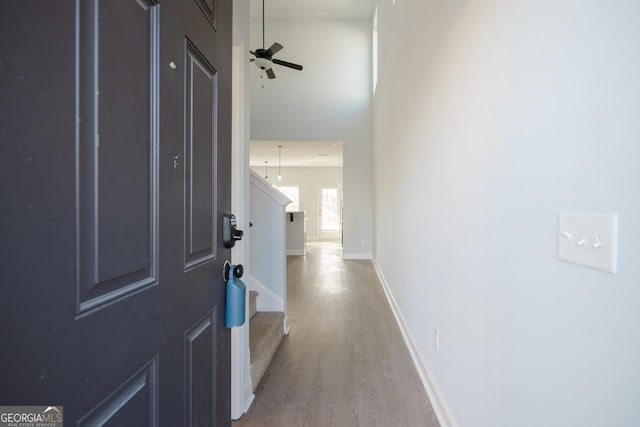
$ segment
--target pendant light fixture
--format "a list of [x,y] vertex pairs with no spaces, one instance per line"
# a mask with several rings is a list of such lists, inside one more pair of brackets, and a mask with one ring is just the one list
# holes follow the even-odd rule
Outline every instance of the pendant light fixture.
[[269,161],[267,160],[264,161],[265,165],[265,174],[264,178],[270,185],[271,183],[271,182],[268,176],[268,165]]
[[278,145],[277,147],[279,152],[278,163],[278,175],[277,177],[278,181],[282,181],[281,166],[281,152],[283,147],[282,145]]

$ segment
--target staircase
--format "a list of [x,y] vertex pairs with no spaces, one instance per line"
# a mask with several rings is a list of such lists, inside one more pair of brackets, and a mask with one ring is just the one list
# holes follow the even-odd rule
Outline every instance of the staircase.
[[250,355],[250,369],[253,392],[256,389],[284,336],[284,312],[257,312],[257,306],[256,306],[258,294],[256,291],[249,291],[250,317],[249,327]]

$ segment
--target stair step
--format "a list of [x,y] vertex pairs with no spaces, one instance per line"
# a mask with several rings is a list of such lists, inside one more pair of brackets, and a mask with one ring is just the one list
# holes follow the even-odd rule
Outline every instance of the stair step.
[[250,366],[253,389],[255,391],[284,336],[284,312],[257,312],[250,321]]
[[258,292],[254,291],[249,291],[249,297],[250,315],[250,319],[252,319],[254,315],[255,315],[257,311],[256,304],[256,300],[258,296]]

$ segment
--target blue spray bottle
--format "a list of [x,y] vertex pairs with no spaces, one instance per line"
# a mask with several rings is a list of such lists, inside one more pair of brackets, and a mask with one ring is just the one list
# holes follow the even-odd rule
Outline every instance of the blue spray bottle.
[[243,267],[240,263],[239,265],[230,265],[226,283],[226,301],[225,324],[227,328],[237,327],[243,325],[245,321],[246,293],[246,286],[240,279],[243,274]]

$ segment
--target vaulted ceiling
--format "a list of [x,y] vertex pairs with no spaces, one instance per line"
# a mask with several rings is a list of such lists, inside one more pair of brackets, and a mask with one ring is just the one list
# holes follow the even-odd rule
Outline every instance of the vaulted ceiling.
[[[372,18],[374,11],[374,0],[264,0],[265,4],[265,18],[290,19],[363,19]],[[251,18],[262,18],[262,0],[251,0]]]
[[[368,100],[368,55],[366,33],[357,33],[362,30],[354,21],[371,21],[374,9],[375,0],[264,0],[266,20],[266,46],[278,40],[285,47],[278,55],[280,59],[301,64],[306,68],[301,72],[277,66],[275,70],[276,80],[269,80],[256,69],[251,69],[252,115],[250,162],[252,166],[263,166],[266,159],[272,166],[277,158],[277,145],[284,145],[282,166],[330,167],[343,166],[342,140],[343,131],[322,132],[335,127]],[[250,0],[250,8],[253,47],[262,45],[262,0]],[[322,129],[314,131],[314,125]]]
[[[270,167],[276,167],[280,163],[282,167],[343,167],[343,145],[341,141],[271,141],[255,140],[251,141],[250,154],[250,165],[253,167],[264,167],[267,160]],[[282,146],[281,151],[278,150],[278,146]]]

